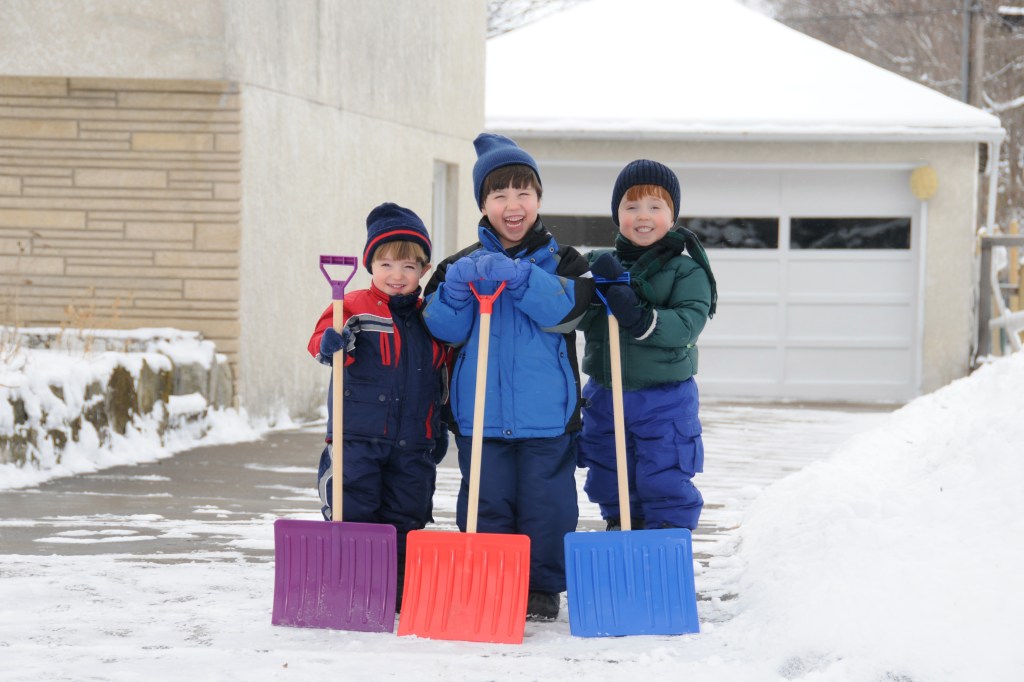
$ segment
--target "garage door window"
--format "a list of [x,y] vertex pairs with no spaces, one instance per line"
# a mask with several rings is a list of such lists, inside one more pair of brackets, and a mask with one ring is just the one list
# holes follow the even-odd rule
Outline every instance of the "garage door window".
[[548,214],[542,214],[543,223],[554,235],[559,244],[593,247],[610,247],[614,245],[618,229],[609,217],[579,216]]
[[790,249],[900,249],[905,250],[910,248],[910,219],[903,217],[891,217],[887,218],[791,218]]
[[705,248],[758,249],[777,249],[779,241],[779,218],[748,218],[692,217],[682,219],[682,224],[697,234]]

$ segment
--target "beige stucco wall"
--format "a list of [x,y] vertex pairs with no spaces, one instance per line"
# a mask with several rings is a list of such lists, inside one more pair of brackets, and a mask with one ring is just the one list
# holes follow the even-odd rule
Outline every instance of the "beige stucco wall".
[[[769,142],[631,140],[565,140],[531,137],[519,131],[500,131],[512,136],[538,160],[543,175],[545,161],[573,161],[618,162],[624,165],[635,158],[654,158],[665,162],[759,164],[886,164],[932,165],[937,173],[940,187],[928,206],[922,361],[922,392],[932,391],[968,373],[971,349],[975,334],[974,297],[977,286],[975,269],[974,230],[978,191],[977,144],[972,142],[947,143]],[[599,190],[610,196],[610,187]]]
[[[314,322],[331,295],[316,265],[319,253],[360,255],[365,237],[365,214],[381,201],[395,201],[416,210],[431,225],[434,161],[453,164],[457,180],[451,192],[458,199],[448,248],[470,242],[478,215],[472,202],[471,171],[474,156],[471,141],[483,126],[484,44],[485,4],[482,0],[435,0],[423,3],[392,0],[81,0],[0,0],[0,75],[205,80],[234,83],[242,102],[241,230],[239,272],[238,392],[242,403],[254,416],[285,411],[294,416],[307,415],[323,403],[328,374],[303,351]],[[369,278],[361,272],[351,286],[366,286]]]
[[[382,201],[393,201],[413,209],[431,226],[434,160],[458,165],[458,225],[465,238],[449,237],[449,242],[466,242],[476,218],[472,201],[471,170],[475,156],[471,142],[483,125],[484,3],[455,0],[408,2],[397,0],[346,2],[237,1],[229,3],[230,77],[240,82],[245,102],[245,122],[242,266],[240,396],[247,408],[265,414],[284,406],[293,414],[306,414],[324,404],[328,374],[304,350],[315,321],[330,301],[330,288],[317,268],[320,253],[362,256],[367,212]],[[367,287],[370,278],[362,269],[350,286]]]

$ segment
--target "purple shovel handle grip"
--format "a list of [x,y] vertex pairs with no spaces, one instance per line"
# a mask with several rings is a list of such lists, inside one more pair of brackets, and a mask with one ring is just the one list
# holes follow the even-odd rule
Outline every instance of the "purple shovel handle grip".
[[[341,256],[321,255],[319,259],[321,271],[330,284],[332,289],[332,300],[343,300],[345,288],[357,271],[359,263],[357,257],[347,256]],[[353,268],[345,280],[338,279],[333,279],[327,271],[324,265],[339,265]]]

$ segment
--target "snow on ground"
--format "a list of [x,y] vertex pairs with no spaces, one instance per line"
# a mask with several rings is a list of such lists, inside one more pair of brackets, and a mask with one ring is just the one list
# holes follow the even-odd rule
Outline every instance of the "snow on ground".
[[[125,680],[146,679],[281,680],[316,678],[430,680],[617,680],[635,676],[693,681],[921,682],[939,680],[1020,680],[1024,671],[1021,614],[1024,609],[1024,498],[1017,489],[1024,475],[1024,421],[1019,418],[1024,375],[1024,353],[992,362],[968,377],[870,422],[878,425],[848,440],[828,460],[812,463],[764,491],[741,479],[739,493],[718,513],[743,523],[703,550],[709,557],[697,574],[702,633],[677,637],[573,638],[564,614],[554,623],[529,623],[523,645],[484,645],[360,633],[272,627],[269,623],[274,563],[230,551],[165,555],[125,554],[24,556],[0,554],[0,646],[3,680]],[[731,447],[750,451],[750,471],[765,465],[766,455],[814,437],[816,425],[782,420],[779,407],[746,406],[732,413]],[[236,539],[237,546],[269,546],[271,517],[231,525],[230,511],[210,507],[209,522]],[[102,542],[117,529],[91,535],[54,533],[54,553],[74,542]],[[710,406],[704,420],[712,422],[731,408]],[[164,527],[168,536],[198,531],[196,526]],[[842,411],[824,411],[837,429],[842,427]],[[710,442],[727,432],[707,423]],[[448,468],[442,488],[451,488],[456,474]],[[110,526],[132,520],[112,513]],[[744,414],[755,428],[742,429]]]

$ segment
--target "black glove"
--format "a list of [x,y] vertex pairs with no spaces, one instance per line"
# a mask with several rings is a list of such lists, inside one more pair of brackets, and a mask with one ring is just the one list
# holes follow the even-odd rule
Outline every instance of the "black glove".
[[620,326],[634,337],[639,338],[647,332],[651,325],[653,317],[653,311],[643,308],[638,296],[628,284],[617,284],[608,287],[605,295],[609,308],[619,322]]
[[325,364],[333,364],[333,355],[347,346],[352,334],[351,330],[346,326],[341,334],[331,326],[325,329],[320,342],[320,355]]
[[595,276],[610,280],[616,280],[625,273],[625,269],[611,253],[606,252],[600,255],[590,266],[591,273]]

